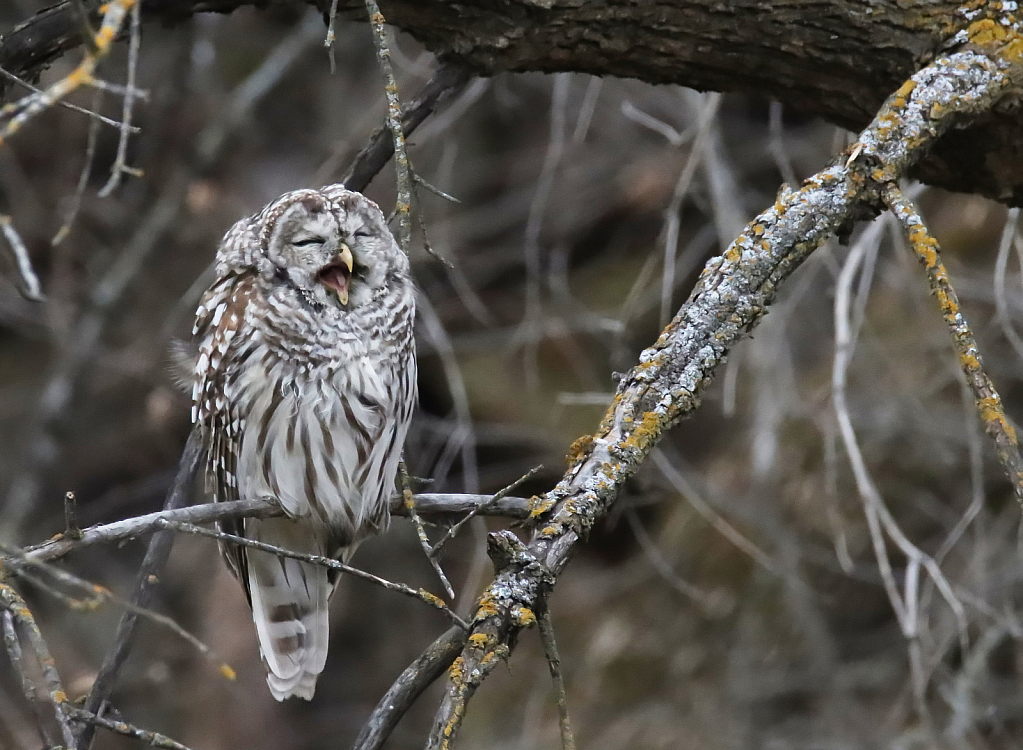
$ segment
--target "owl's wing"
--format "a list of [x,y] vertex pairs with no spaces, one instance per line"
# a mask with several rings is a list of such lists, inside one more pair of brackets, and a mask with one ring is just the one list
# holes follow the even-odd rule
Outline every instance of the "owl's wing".
[[[203,297],[197,310],[193,336],[198,343],[198,358],[195,366],[192,399],[192,422],[201,428],[207,455],[205,478],[206,491],[216,503],[239,499],[236,469],[244,418],[231,394],[235,374],[234,369],[242,342],[249,338],[245,329],[246,310],[254,291],[252,274],[229,274],[213,284]],[[221,549],[232,572],[243,581],[247,581],[245,547],[225,543]],[[244,530],[241,520],[224,520],[219,525],[222,531],[241,536]]]

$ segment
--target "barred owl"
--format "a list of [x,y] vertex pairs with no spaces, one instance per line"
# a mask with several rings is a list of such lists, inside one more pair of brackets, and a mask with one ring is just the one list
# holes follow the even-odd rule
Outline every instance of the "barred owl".
[[[386,528],[398,463],[416,399],[416,366],[413,337],[414,293],[407,259],[394,240],[377,205],[361,195],[336,184],[321,189],[292,191],[230,228],[217,251],[216,278],[199,305],[193,335],[199,347],[192,390],[192,420],[201,430],[207,452],[206,491],[214,500],[265,499],[280,505],[287,517],[225,522],[223,530],[288,549],[347,560],[363,538]],[[224,556],[247,593],[271,692],[278,701],[293,696],[311,699],[326,657],[328,641],[328,601],[337,581],[335,570],[235,545],[224,545]]]

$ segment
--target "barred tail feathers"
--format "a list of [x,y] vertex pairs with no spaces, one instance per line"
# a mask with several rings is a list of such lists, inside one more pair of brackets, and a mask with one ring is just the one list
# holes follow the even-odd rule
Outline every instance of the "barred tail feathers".
[[[251,549],[247,553],[247,576],[253,614],[262,656],[268,671],[267,680],[271,692],[278,702],[293,696],[312,700],[317,678],[325,664],[329,638],[328,601],[333,587],[328,578],[328,570],[320,566]],[[259,520],[251,519],[246,523],[246,535],[255,540],[299,552],[322,555],[321,545],[314,531],[285,518]]]

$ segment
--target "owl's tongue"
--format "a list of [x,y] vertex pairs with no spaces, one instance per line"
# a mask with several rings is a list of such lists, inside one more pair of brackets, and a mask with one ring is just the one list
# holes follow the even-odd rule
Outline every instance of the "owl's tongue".
[[348,301],[351,272],[343,262],[336,262],[323,267],[317,274],[318,280],[327,287],[335,292],[342,304],[347,304]]

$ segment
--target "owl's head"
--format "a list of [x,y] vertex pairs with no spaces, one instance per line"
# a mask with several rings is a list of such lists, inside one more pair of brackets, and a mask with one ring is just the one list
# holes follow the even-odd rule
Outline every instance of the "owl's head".
[[[286,194],[266,207],[247,228],[259,235],[253,239],[258,250],[254,255],[247,253],[241,264],[254,267],[269,280],[292,288],[308,301],[321,306],[353,310],[368,302],[389,284],[407,277],[409,262],[395,241],[379,208],[365,196],[332,184],[320,190],[299,190]],[[230,232],[224,250],[230,244]]]

